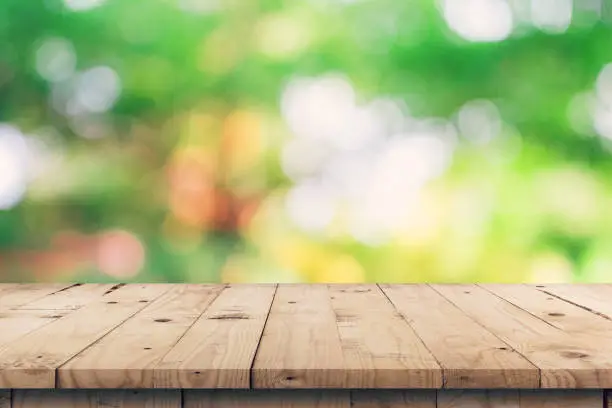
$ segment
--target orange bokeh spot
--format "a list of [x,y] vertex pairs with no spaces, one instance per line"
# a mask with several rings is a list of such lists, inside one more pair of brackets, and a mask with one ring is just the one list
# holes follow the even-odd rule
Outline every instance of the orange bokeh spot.
[[207,150],[199,148],[188,148],[179,151],[167,166],[167,177],[170,189],[169,203],[170,209],[177,220],[188,225],[205,228],[213,217],[215,209],[214,196],[214,162]]

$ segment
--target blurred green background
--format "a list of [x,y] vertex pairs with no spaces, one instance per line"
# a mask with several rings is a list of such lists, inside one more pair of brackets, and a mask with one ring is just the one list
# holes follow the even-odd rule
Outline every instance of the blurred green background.
[[2,0],[0,4],[0,281],[291,282],[612,282],[612,5],[603,0]]

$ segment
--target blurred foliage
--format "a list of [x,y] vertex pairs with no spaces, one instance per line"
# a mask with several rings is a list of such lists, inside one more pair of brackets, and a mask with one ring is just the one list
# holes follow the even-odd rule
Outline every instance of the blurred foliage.
[[[475,34],[504,36],[484,41],[465,38],[470,25],[453,26],[450,5],[428,0],[246,0],[2,0],[0,7],[0,208],[0,279],[22,281],[193,281],[197,282],[480,281],[610,281],[612,277],[612,107],[612,77],[605,69],[612,60],[612,33],[603,4],[587,11],[575,3],[566,25],[553,9],[540,9],[540,20],[551,14],[546,26],[520,13],[532,0],[466,0],[465,13],[456,18],[470,19],[468,2],[481,20],[500,26],[501,11],[512,10],[512,31],[504,34],[472,19]],[[404,113],[401,125],[384,122],[376,146],[325,148],[328,159],[341,150],[357,160],[358,167],[343,168],[352,182],[364,181],[357,194],[338,197],[332,181],[328,200],[318,187],[308,190],[311,180],[330,182],[322,161],[301,177],[290,170],[311,155],[312,140],[290,155],[287,149],[296,138],[294,122],[324,132],[353,125],[350,118],[338,125],[347,86],[353,87],[358,107],[381,99]],[[395,155],[392,142],[416,134],[434,137],[452,144],[448,164],[414,188],[410,173],[430,172],[439,145],[400,143]],[[361,222],[362,213],[386,226],[377,233],[356,233],[350,222]],[[374,168],[366,153],[384,151]],[[304,103],[305,88],[320,92]],[[332,136],[313,139],[319,143],[337,143]],[[296,78],[310,78],[310,89],[301,82]],[[287,94],[296,83],[293,100]],[[355,135],[364,128],[356,121]]]

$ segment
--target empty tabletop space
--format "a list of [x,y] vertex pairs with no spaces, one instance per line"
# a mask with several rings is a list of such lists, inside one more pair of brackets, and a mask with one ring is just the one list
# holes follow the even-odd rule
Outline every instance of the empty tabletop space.
[[453,407],[454,390],[500,389],[603,390],[612,386],[612,285],[382,284],[24,284],[0,284],[0,389],[98,389],[161,389],[276,390],[281,389],[334,391],[341,390],[427,390],[450,389],[439,401]]

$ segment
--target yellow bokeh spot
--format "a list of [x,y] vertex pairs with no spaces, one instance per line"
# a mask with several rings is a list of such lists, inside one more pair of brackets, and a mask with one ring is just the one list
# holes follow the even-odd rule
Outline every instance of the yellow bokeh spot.
[[244,111],[236,111],[228,116],[224,122],[223,127],[223,151],[225,155],[225,161],[227,168],[225,168],[229,176],[239,173],[248,169],[257,163],[260,156],[264,148],[262,141],[262,125],[260,117],[256,113]]
[[568,283],[572,281],[573,275],[572,265],[570,261],[561,254],[551,252],[540,254],[534,258],[531,265],[531,270],[530,283]]
[[311,41],[311,35],[310,28],[303,19],[292,16],[282,14],[268,15],[258,23],[256,30],[256,35],[259,51],[269,57],[277,59],[284,59],[296,56],[305,50],[309,45]]
[[234,34],[232,30],[225,27],[218,29],[208,36],[202,46],[199,57],[198,65],[201,71],[208,74],[221,75],[231,71],[237,65],[241,58],[242,52]]
[[419,200],[418,204],[410,211],[405,220],[399,224],[397,235],[397,243],[403,246],[419,248],[427,247],[433,245],[439,237],[441,233],[445,218],[445,212],[442,204],[443,200],[430,192],[424,191]]
[[217,124],[217,121],[215,117],[207,113],[196,111],[194,111],[187,114],[184,118],[182,125],[181,139],[180,143],[184,146],[201,146],[212,147],[215,137],[214,137]]
[[348,255],[340,255],[332,259],[321,266],[314,278],[314,282],[339,283],[360,283],[365,281],[365,271],[361,264],[354,258]]
[[247,276],[245,274],[245,269],[241,266],[239,262],[231,258],[224,266],[221,272],[221,281],[224,283],[246,283],[249,281]]

